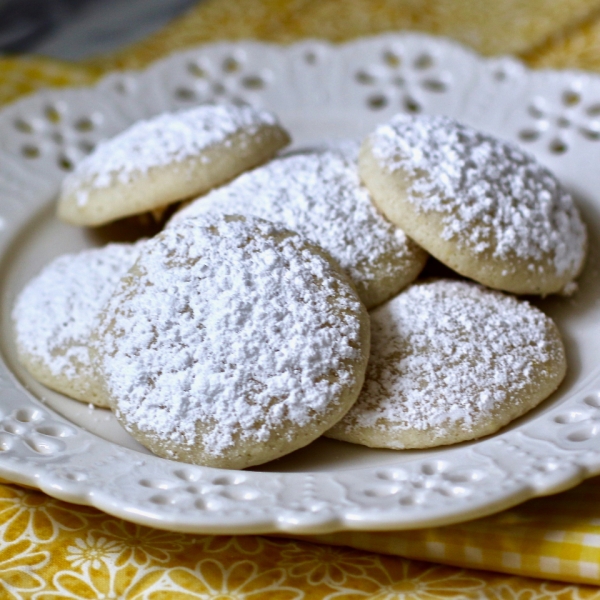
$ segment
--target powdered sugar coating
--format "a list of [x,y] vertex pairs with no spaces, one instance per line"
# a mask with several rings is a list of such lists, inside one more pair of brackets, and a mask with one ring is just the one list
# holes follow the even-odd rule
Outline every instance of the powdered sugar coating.
[[333,416],[338,421],[358,395],[367,360],[368,344],[363,342],[369,318],[343,274],[335,270],[321,252],[298,235],[260,219],[235,216],[202,216],[183,220],[148,242],[138,261],[107,306],[97,337],[102,370],[117,416],[135,436],[137,431],[155,441],[165,455],[227,467],[228,454],[250,446],[249,455],[275,443],[295,450],[299,431],[305,436],[302,446],[322,433]]
[[356,164],[359,145],[351,140],[334,149],[297,154],[276,160],[242,175],[229,184],[210,192],[174,215],[172,222],[177,223],[184,218],[201,214],[240,214],[256,216],[280,223],[306,237],[330,253],[350,277],[368,308],[379,304],[397,292],[416,277],[424,265],[427,255],[398,228],[385,219],[375,208],[365,187],[359,181]]
[[452,240],[478,254],[491,251],[494,257],[508,260],[513,257],[534,261],[543,261],[549,257],[557,276],[578,274],[583,262],[586,245],[586,231],[572,198],[549,171],[515,145],[474,130],[444,116],[414,116],[398,114],[389,122],[377,128],[369,138],[373,154],[390,173],[400,170],[415,178],[408,191],[408,199],[423,212],[437,212],[443,214],[443,239]]
[[72,380],[76,378],[90,379],[95,377],[89,354],[90,336],[96,325],[101,310],[111,295],[120,279],[134,263],[138,255],[140,244],[110,244],[106,247],[85,250],[76,254],[66,254],[55,259],[27,284],[18,297],[12,312],[19,355],[27,358],[27,362],[40,360],[51,376]]
[[537,404],[557,387],[565,373],[564,350],[555,326],[543,313],[524,301],[462,281],[438,280],[415,284],[371,313],[372,338],[370,359],[364,386],[359,399],[343,420],[332,429],[333,437],[344,439],[363,435],[366,429],[379,435],[379,446],[398,448],[426,447],[466,440],[490,433]]
[[271,113],[247,106],[207,104],[189,110],[161,114],[151,119],[138,121],[122,133],[98,145],[94,152],[78,163],[74,171],[64,179],[62,192],[64,196],[76,193],[78,206],[86,206],[89,194],[83,185],[95,188],[108,188],[115,182],[130,183],[133,175],[147,173],[152,167],[165,166],[199,155],[209,147],[226,141],[229,136],[245,129],[251,135],[264,125],[274,125],[278,122]]
[[337,139],[326,139],[317,143],[289,150],[283,151],[280,156],[291,156],[301,154],[311,154],[323,152],[334,152],[339,154],[349,162],[355,165],[358,161],[361,144],[361,140],[350,138],[341,138]]

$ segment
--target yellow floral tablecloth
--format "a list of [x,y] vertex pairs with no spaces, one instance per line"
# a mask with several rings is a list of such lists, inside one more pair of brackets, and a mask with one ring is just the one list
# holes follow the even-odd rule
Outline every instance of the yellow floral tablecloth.
[[[314,538],[320,542],[257,536],[201,536],[166,532],[128,523],[88,507],[69,505],[38,492],[9,485],[0,485],[0,599],[105,599],[322,600],[417,600],[486,598],[502,600],[600,599],[600,590],[596,586],[571,584],[567,581],[598,581],[600,526],[599,512],[600,480],[595,479],[556,498],[536,499],[499,515],[456,526],[410,532],[339,534]],[[515,573],[522,573],[565,580],[560,582],[441,565],[382,554],[387,552]],[[342,546],[346,544],[379,552],[367,552]]]
[[[35,491],[0,482],[0,599],[190,599],[195,598],[273,600],[376,598],[380,600],[456,598],[487,598],[507,600],[600,599],[600,517],[600,478],[594,478],[561,495],[533,500],[501,514],[458,525],[405,532],[373,533],[342,533],[295,540],[256,536],[203,536],[164,532],[128,523],[90,508],[70,505]],[[600,0],[498,0],[494,3],[471,0],[207,0],[188,13],[142,42],[111,55],[98,57],[78,65],[34,57],[0,57],[0,103],[6,103],[42,87],[91,84],[109,70],[141,67],[164,55],[208,40],[252,38],[285,43],[311,36],[337,41],[390,30],[413,29],[450,36],[485,54],[515,53],[532,67],[576,68],[600,71]]]

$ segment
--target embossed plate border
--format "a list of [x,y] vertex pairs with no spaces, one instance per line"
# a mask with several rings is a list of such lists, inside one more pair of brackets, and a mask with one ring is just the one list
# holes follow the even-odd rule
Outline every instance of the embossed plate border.
[[[300,144],[364,133],[399,110],[445,114],[522,144],[556,172],[579,197],[593,233],[589,270],[597,267],[595,231],[600,231],[600,77],[576,72],[529,71],[511,58],[485,59],[452,42],[418,34],[398,34],[369,38],[337,46],[311,41],[284,47],[250,42],[211,44],[173,55],[140,72],[110,74],[93,88],[43,91],[0,110],[0,253],[4,265],[10,262],[11,246],[36,213],[53,201],[63,174],[101,139],[113,135],[138,119],[208,100],[240,100],[275,110]],[[600,363],[593,355],[600,357],[600,304],[590,302],[584,320],[566,324],[580,372],[549,406],[515,427],[478,442],[380,466],[321,472],[290,472],[224,471],[171,462],[110,443],[76,426],[38,401],[18,380],[4,359],[0,364],[0,476],[18,483],[34,486],[58,498],[95,507],[129,520],[165,529],[209,533],[323,533],[338,530],[390,530],[447,524],[492,513],[533,497],[563,490],[600,471]],[[10,336],[5,295],[2,336]]]

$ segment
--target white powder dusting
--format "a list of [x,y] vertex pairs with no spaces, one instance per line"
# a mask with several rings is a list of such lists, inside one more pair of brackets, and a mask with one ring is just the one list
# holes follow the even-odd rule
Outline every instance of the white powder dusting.
[[244,130],[253,135],[262,127],[277,124],[277,120],[271,113],[246,106],[207,104],[190,110],[162,114],[148,120],[139,121],[120,134],[99,144],[93,153],[83,159],[63,182],[63,195],[76,193],[78,206],[84,206],[88,200],[88,193],[79,189],[82,185],[105,189],[115,182],[128,183],[134,174],[147,173],[151,168],[183,161],[188,158],[197,156],[213,145],[227,142],[227,137]]
[[402,170],[416,179],[409,190],[409,200],[424,212],[443,213],[444,239],[456,241],[477,253],[491,251],[496,258],[508,259],[514,256],[527,260],[543,260],[550,255],[558,277],[568,272],[577,273],[584,258],[586,243],[586,231],[572,198],[549,171],[518,147],[467,127],[443,116],[413,116],[398,114],[388,123],[377,128],[370,138],[373,154],[390,171]]
[[279,155],[284,157],[302,154],[311,154],[323,152],[336,152],[342,155],[348,161],[357,164],[362,140],[349,138],[342,138],[340,139],[326,139],[318,143],[289,150],[284,151]]
[[575,282],[568,282],[560,292],[560,296],[568,297],[572,296],[578,291],[579,287],[577,283]]
[[240,214],[256,216],[280,223],[306,237],[330,253],[351,278],[359,290],[386,277],[392,277],[399,267],[398,262],[412,260],[423,252],[406,235],[377,212],[365,187],[360,184],[356,167],[357,143],[348,141],[337,150],[327,150],[315,153],[297,154],[273,161],[264,166],[242,175],[228,185],[214,190],[174,215],[172,223],[179,223],[183,218],[203,214]]
[[71,379],[79,376],[92,377],[92,368],[88,351],[91,333],[96,325],[101,310],[114,290],[119,280],[135,262],[139,251],[139,245],[111,244],[102,248],[86,250],[79,253],[60,256],[44,268],[23,290],[18,297],[12,312],[17,342],[20,352],[42,361],[53,375]]
[[377,427],[384,419],[399,431],[433,429],[432,436],[443,436],[449,425],[459,424],[467,431],[475,424],[491,418],[491,411],[506,402],[519,403],[522,390],[552,369],[562,352],[552,337],[550,319],[526,302],[467,282],[439,280],[414,285],[371,313],[371,354],[365,382],[360,398],[340,424],[349,428],[358,427]]
[[[249,217],[203,216],[184,220],[148,242],[132,272],[109,303],[98,335],[102,369],[119,415],[127,423],[161,439],[184,445],[202,444],[206,452],[218,457],[236,444],[268,441],[273,427],[289,421],[298,426],[313,426],[338,400],[340,392],[357,381],[347,362],[360,358],[361,303],[342,275],[333,271],[328,261],[301,237],[269,222]],[[213,426],[201,440],[196,440],[196,422]]]

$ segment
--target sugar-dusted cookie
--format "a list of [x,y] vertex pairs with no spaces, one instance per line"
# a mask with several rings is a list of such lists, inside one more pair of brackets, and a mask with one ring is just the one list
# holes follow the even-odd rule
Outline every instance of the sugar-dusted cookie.
[[327,251],[340,265],[351,279],[367,308],[374,307],[392,296],[417,277],[426,262],[427,254],[400,230],[379,214],[371,202],[368,192],[360,183],[356,168],[357,145],[350,142],[341,148],[297,154],[278,159],[242,175],[227,185],[213,191],[184,208],[171,218],[174,224],[186,217],[201,214],[239,214],[252,215],[280,223],[301,234]]
[[410,116],[401,114],[376,129],[364,142],[359,161],[360,174],[381,211],[438,260],[460,273],[490,287],[522,294],[548,294],[561,291],[578,275],[583,266],[586,250],[586,231],[572,198],[550,172],[516,146],[470,128],[443,116]]
[[330,437],[369,446],[401,449],[434,447],[473,439],[492,433],[537,405],[556,389],[565,375],[566,367],[565,353],[558,330],[550,318],[526,302],[466,281],[430,280],[413,285],[371,313],[372,336],[371,355],[364,386],[357,402],[345,417],[326,434]]
[[149,120],[137,122],[119,135],[100,144],[93,153],[81,161],[63,182],[58,205],[58,217],[75,225],[97,226],[127,216],[143,213],[204,192],[267,160],[289,142],[289,136],[271,113],[246,106],[206,104],[187,111],[162,114]]
[[123,244],[111,244],[104,247],[61,256],[50,263],[23,289],[17,299],[12,313],[18,358],[32,376],[45,385],[80,401],[107,407],[102,390],[102,382],[98,381],[89,353],[90,336],[102,308],[114,290],[119,280],[135,262],[141,242],[135,245]]
[[110,403],[122,425],[139,441],[159,456],[221,468],[242,468],[268,461],[308,444],[339,420],[356,400],[364,378],[369,348],[369,316],[346,277],[318,247],[280,226],[253,217],[231,216],[201,216],[184,220],[150,240],[108,304],[97,329],[95,347]]
[[352,138],[339,138],[337,139],[328,139],[312,144],[285,150],[280,153],[280,156],[284,157],[302,154],[310,154],[322,152],[336,152],[342,155],[348,161],[357,163],[361,146],[361,140]]

